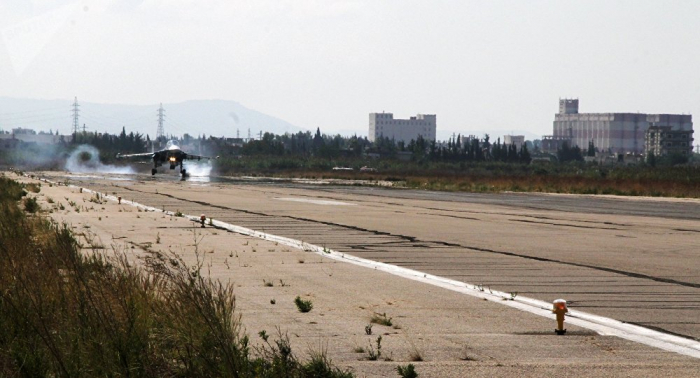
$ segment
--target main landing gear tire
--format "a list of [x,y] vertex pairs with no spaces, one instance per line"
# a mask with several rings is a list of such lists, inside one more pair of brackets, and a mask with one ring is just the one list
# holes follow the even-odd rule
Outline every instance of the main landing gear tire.
[[155,175],[157,171],[155,168],[152,168],[151,173],[153,175]]
[[186,170],[184,169],[181,170],[181,174],[184,178],[186,175]]

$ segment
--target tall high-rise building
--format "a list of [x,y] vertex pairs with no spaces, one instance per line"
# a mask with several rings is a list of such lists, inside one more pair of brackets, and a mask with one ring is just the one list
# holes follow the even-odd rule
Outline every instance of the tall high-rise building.
[[369,118],[369,130],[368,139],[373,142],[382,136],[392,139],[396,142],[402,141],[407,144],[412,140],[416,140],[421,135],[423,139],[431,141],[436,139],[436,115],[419,114],[409,119],[394,119],[392,113],[370,113]]
[[559,99],[559,113],[555,114],[555,119],[553,125],[553,136],[545,136],[544,139],[567,140],[573,145],[577,145],[582,148],[586,148],[591,140],[598,150],[615,153],[643,153],[645,149],[645,133],[650,126],[659,126],[668,127],[672,130],[681,131],[693,131],[692,116],[683,114],[655,114],[633,113],[578,113],[578,107],[579,103],[578,99]]

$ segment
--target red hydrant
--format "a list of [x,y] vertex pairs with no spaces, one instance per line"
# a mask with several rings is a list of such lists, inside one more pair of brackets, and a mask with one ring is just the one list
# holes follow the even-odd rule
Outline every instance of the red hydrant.
[[557,327],[554,332],[558,335],[563,335],[566,333],[566,329],[564,329],[564,323],[565,315],[568,311],[565,299],[558,299],[553,302],[553,307],[552,311],[556,316],[557,323]]

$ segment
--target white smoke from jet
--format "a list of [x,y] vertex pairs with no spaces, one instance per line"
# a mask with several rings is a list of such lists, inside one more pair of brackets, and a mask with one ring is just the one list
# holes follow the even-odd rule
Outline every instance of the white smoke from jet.
[[99,161],[99,151],[94,147],[90,145],[79,145],[69,156],[66,161],[65,168],[68,171],[72,173],[96,173],[119,174],[134,174],[135,172],[131,167],[120,167],[111,165],[103,164]]
[[191,177],[209,177],[212,169],[212,164],[208,162],[199,162],[195,163],[193,162],[189,163],[185,160],[185,167],[187,174]]

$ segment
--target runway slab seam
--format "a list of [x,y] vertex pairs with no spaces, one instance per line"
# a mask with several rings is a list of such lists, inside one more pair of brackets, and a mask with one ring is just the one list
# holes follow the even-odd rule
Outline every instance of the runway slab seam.
[[[328,226],[335,226],[358,231],[373,233],[377,235],[392,236],[411,242],[428,243],[450,247],[454,247],[521,258],[543,262],[547,262],[591,269],[622,275],[634,278],[646,279],[658,282],[665,283],[694,288],[700,288],[700,284],[667,278],[659,277],[617,269],[560,260],[543,257],[532,256],[513,252],[502,251],[479,247],[441,241],[423,240],[415,237],[368,229],[356,226],[348,225],[343,224],[287,215],[279,215],[278,218],[284,218],[327,225]],[[262,216],[273,216],[265,213],[227,207],[206,202],[182,198],[166,193],[157,193],[160,195],[170,198],[182,201],[196,203],[200,205],[235,211]],[[130,187],[125,189],[137,192],[141,192]]]

